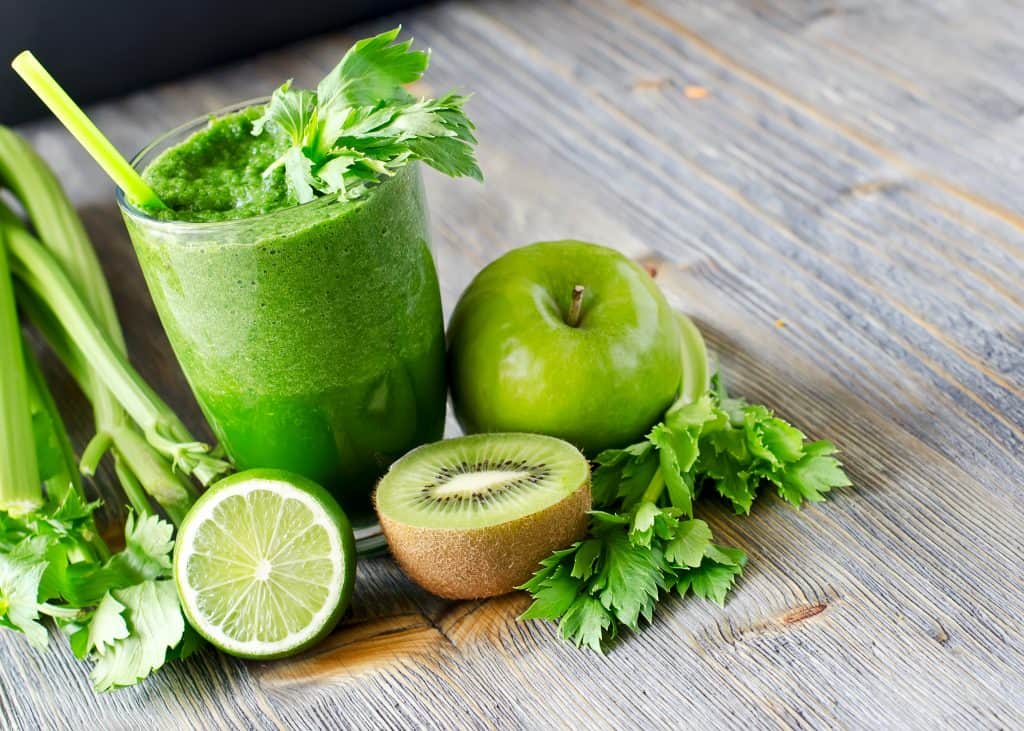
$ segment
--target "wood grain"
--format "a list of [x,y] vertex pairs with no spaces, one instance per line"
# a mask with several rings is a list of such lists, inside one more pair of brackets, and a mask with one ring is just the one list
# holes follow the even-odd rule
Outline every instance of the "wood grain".
[[[438,3],[400,19],[434,54],[425,94],[458,85],[473,92],[485,186],[428,177],[435,248],[447,312],[478,267],[511,248],[534,240],[573,237],[605,242],[648,264],[674,304],[695,315],[733,392],[770,405],[811,435],[837,441],[855,485],[799,513],[768,497],[745,519],[707,502],[699,509],[721,539],[744,547],[752,561],[726,609],[694,601],[667,600],[653,626],[599,657],[559,642],[550,624],[514,622],[526,599],[515,595],[486,602],[449,603],[418,590],[385,558],[361,563],[352,614],[332,637],[303,657],[274,663],[240,663],[207,651],[133,689],[97,697],[88,690],[84,669],[62,645],[41,657],[8,633],[0,637],[0,727],[484,728],[614,727],[803,728],[1010,728],[1024,725],[1024,222],[1020,211],[1024,97],[1024,16],[1013,2],[838,2],[614,0]],[[133,359],[145,376],[197,430],[202,420],[162,335],[103,177],[55,124],[40,123],[21,129],[58,170],[85,218],[112,284]],[[386,19],[90,109],[121,149],[136,150],[161,130],[231,102],[265,93],[286,78],[313,85],[352,40],[395,21]],[[45,359],[79,445],[89,436],[90,416],[70,381]]]

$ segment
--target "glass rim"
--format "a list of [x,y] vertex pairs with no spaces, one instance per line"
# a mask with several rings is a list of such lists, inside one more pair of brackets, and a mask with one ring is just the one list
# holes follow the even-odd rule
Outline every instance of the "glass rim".
[[[115,195],[119,208],[134,219],[144,222],[148,226],[166,229],[210,230],[236,226],[247,225],[302,208],[321,206],[339,201],[338,197],[333,195],[322,196],[308,202],[279,208],[263,213],[251,216],[210,221],[193,221],[157,218],[129,201],[121,187],[117,185]],[[155,149],[173,139],[180,137],[182,141],[213,119],[257,105],[269,103],[271,96],[263,96],[233,103],[182,123],[159,135],[144,146],[129,161],[131,167],[140,173],[139,165],[143,159]]]

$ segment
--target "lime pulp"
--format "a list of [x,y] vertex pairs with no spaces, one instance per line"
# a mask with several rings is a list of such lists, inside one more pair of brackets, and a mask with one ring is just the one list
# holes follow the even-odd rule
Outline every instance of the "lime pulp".
[[341,508],[323,488],[304,478],[278,470],[249,470],[221,480],[200,498],[183,521],[177,537],[174,560],[175,576],[183,609],[192,626],[218,649],[235,656],[257,659],[271,659],[294,654],[316,643],[334,627],[349,602],[355,573],[355,550],[352,530]]

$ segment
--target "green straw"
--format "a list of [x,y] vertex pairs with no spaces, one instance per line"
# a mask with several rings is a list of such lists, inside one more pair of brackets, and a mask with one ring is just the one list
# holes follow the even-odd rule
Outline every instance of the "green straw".
[[86,150],[107,174],[125,193],[128,200],[137,207],[153,210],[166,208],[162,201],[137,172],[38,61],[30,51],[22,51],[12,62],[12,67],[74,137]]

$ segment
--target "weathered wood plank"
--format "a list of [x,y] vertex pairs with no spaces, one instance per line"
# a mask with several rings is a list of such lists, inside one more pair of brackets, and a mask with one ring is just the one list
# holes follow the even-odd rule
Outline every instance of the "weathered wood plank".
[[[724,610],[691,600],[666,602],[653,627],[600,658],[567,646],[546,623],[516,624],[524,597],[469,603],[443,602],[412,586],[387,558],[361,564],[352,616],[329,640],[301,659],[248,665],[207,652],[133,689],[95,698],[80,667],[63,647],[41,658],[8,634],[0,637],[0,727],[154,726],[159,727],[679,727],[1014,727],[1024,723],[1024,638],[1021,631],[1024,530],[1024,224],[1016,210],[1022,130],[1018,123],[1021,13],[1010,4],[916,3],[668,3],[655,0],[444,3],[403,17],[407,29],[434,49],[430,89],[459,85],[474,91],[486,186],[428,178],[436,252],[447,311],[479,266],[518,244],[568,236],[607,242],[654,265],[671,300],[697,317],[733,391],[770,405],[813,435],[838,442],[856,486],[799,513],[769,498],[748,518],[737,518],[713,503],[700,508],[721,540],[745,547],[752,559],[741,585]],[[194,426],[200,415],[166,346],[103,177],[53,124],[23,129],[62,175],[85,217],[111,279],[133,357],[144,374]],[[94,116],[123,149],[136,149],[164,128],[241,98],[264,94],[286,77],[313,84],[364,27],[96,107]],[[79,445],[88,435],[89,415],[65,378],[58,387]]]
[[[685,157],[698,146],[681,140],[677,148],[662,139],[688,133],[672,132],[668,122],[656,134],[632,124],[634,118],[623,116],[633,102],[628,96],[596,105],[591,97],[573,101],[579,81],[546,78],[531,85],[524,96],[516,89],[506,89],[520,105],[526,97],[539,101],[543,110],[559,107],[559,115],[568,114],[568,105],[576,104],[574,120],[582,134],[557,140],[567,152],[567,164],[594,166],[595,184],[645,191],[652,176],[661,187],[672,190],[655,204],[648,198],[640,199],[641,221],[628,210],[621,214],[633,220],[636,229],[652,220],[658,222],[648,240],[665,240],[665,231],[684,240],[669,241],[667,250],[673,252],[689,247],[700,249],[729,266],[741,267],[752,281],[785,281],[795,265],[825,284],[836,307],[849,299],[871,319],[863,324],[887,346],[905,348],[906,357],[918,359],[913,370],[945,389],[953,401],[980,401],[979,391],[990,394],[998,407],[994,411],[981,404],[970,413],[988,430],[1002,432],[1009,441],[1004,449],[1011,453],[1020,448],[1020,402],[949,351],[947,344],[934,341],[934,326],[915,317],[902,306],[877,307],[876,300],[887,293],[858,273],[871,261],[860,252],[860,244],[836,236],[803,238],[790,228],[809,225],[809,219],[796,216],[785,220],[764,212],[759,202],[743,195],[750,187],[738,190]],[[483,48],[500,42],[507,51],[513,38],[510,25],[498,26],[498,36],[474,41],[494,20],[477,13],[469,31],[461,36],[467,54],[480,55]],[[598,170],[595,146],[606,159],[611,146],[623,155],[654,147],[647,167],[630,156],[626,165],[613,161]],[[540,55],[534,47],[517,60],[534,66],[538,77],[544,74],[549,54]],[[1011,354],[1013,346],[1012,316],[1005,332],[993,334],[991,341],[1006,340]],[[908,274],[892,268],[878,271],[882,282],[895,290],[887,280]],[[848,266],[831,261],[842,246],[848,254]],[[918,287],[905,292],[910,296],[926,296],[928,287]],[[461,33],[454,22],[446,27],[446,33]],[[582,126],[590,123],[602,125],[598,132]],[[620,126],[616,137],[601,134]],[[671,218],[683,211],[683,225]],[[1004,414],[1017,409],[1011,424]],[[665,113],[657,118],[671,120],[679,117]],[[975,438],[988,441],[988,436],[980,431]],[[973,382],[978,385],[962,389],[960,384]],[[728,240],[721,237],[722,229],[730,231]],[[534,36],[545,32],[539,23]],[[888,388],[882,383],[877,392],[884,393]],[[1001,462],[996,469],[1001,473],[1006,467]],[[922,284],[935,280],[921,276]],[[769,260],[751,258],[764,254]],[[862,340],[863,333],[850,334]]]
[[[677,5],[663,1],[629,0],[629,5],[676,37],[682,37],[764,90],[789,101],[853,139],[871,147],[896,168],[935,185],[1021,227],[1024,223],[1013,195],[1016,150],[1013,120],[1021,111],[1019,91],[1020,51],[1000,27],[998,3],[992,17],[962,3],[902,4],[886,11],[881,4],[860,9],[835,6],[825,15],[843,27],[859,28],[862,46],[873,59],[875,48],[888,48],[904,69],[910,56],[933,75],[931,89],[923,72],[912,76],[923,92],[915,94],[892,82],[890,75],[874,73],[854,56],[803,41],[805,33],[777,28],[785,14],[777,7],[763,6],[753,11],[733,3],[705,7],[684,17]],[[949,106],[963,110],[961,114],[949,114]]]

